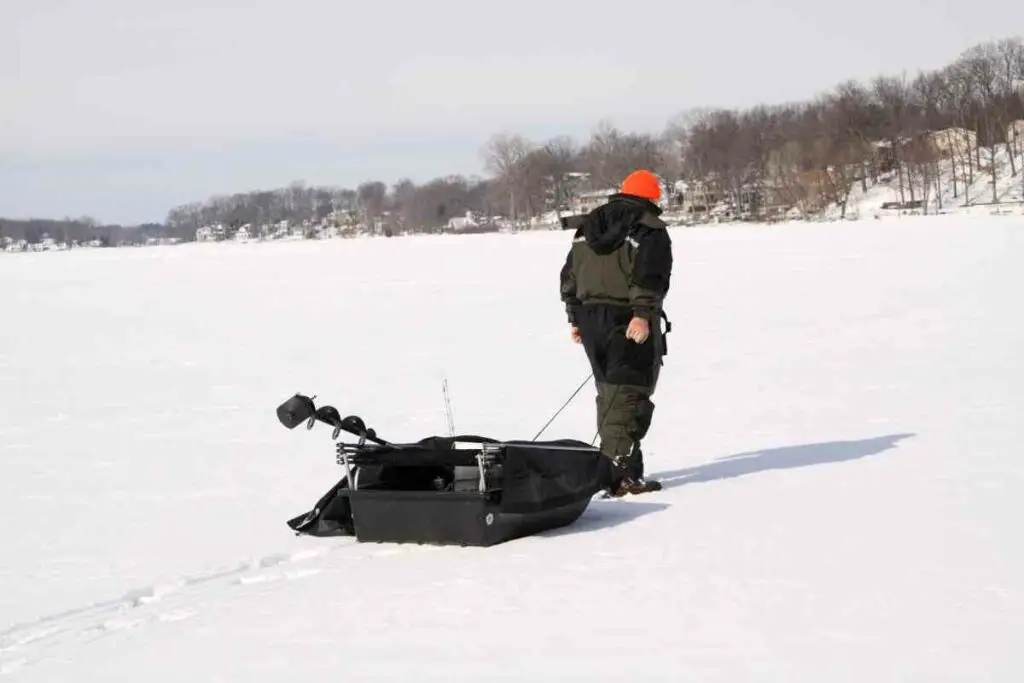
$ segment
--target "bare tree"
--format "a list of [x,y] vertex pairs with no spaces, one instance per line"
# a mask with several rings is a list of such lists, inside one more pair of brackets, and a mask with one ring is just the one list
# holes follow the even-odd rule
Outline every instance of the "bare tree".
[[694,124],[690,131],[686,153],[685,174],[693,180],[699,180],[707,189],[710,201],[717,202],[725,201],[736,207],[742,202],[736,192],[743,186],[745,172],[741,149],[738,143],[741,132],[740,116],[738,112],[723,109],[713,111]]
[[[964,205],[971,203],[970,189],[974,182],[975,156],[977,139],[973,145],[964,133],[970,133],[976,136],[975,105],[970,75],[962,63],[956,62],[942,70],[942,81],[944,85],[943,97],[945,109],[952,115],[954,124],[957,129],[957,136],[950,136],[949,145],[956,163],[960,168],[960,177],[965,185],[964,198]],[[954,197],[958,196],[954,185]]]
[[665,175],[674,180],[687,178],[687,167],[686,158],[691,139],[691,133],[698,124],[706,119],[714,110],[704,107],[697,107],[680,112],[670,120],[660,140],[661,150],[661,158]]
[[874,142],[882,137],[884,129],[884,114],[868,89],[855,81],[848,81],[839,85],[827,101],[830,125],[834,135],[841,137],[851,149],[860,165],[858,177],[862,191],[866,193],[868,177],[876,178],[877,171],[874,153]]
[[590,174],[595,190],[607,188],[617,187],[624,177],[633,171],[643,167],[658,173],[662,166],[662,149],[658,141],[653,135],[623,132],[608,121],[601,121],[595,129],[582,152],[583,167]]
[[396,231],[412,230],[415,225],[415,205],[417,190],[415,183],[410,179],[404,178],[393,185],[391,192],[391,201],[393,209],[394,220],[391,227]]
[[993,47],[994,56],[998,69],[997,86],[1001,95],[997,109],[1002,128],[1006,135],[1006,144],[1011,167],[1011,175],[1017,176],[1016,157],[1019,151],[1017,126],[1011,126],[1024,109],[1021,94],[1021,88],[1024,84],[1024,42],[1019,38],[1000,40]]
[[943,151],[951,157],[949,127],[950,117],[942,108],[945,87],[941,74],[937,72],[927,72],[919,75],[912,83],[910,93],[915,120],[912,126],[916,132],[904,152],[909,184],[913,187],[917,182],[926,214],[928,209],[928,197],[934,188],[936,202],[940,210],[942,203],[941,162],[944,156]]
[[524,163],[527,157],[534,147],[533,143],[521,135],[504,133],[493,136],[487,143],[482,153],[486,170],[496,176],[498,180],[505,188],[508,198],[508,216],[513,220],[517,220],[519,215],[517,211],[517,196],[525,191],[524,185],[526,181]]
[[980,154],[983,147],[988,150],[988,165],[993,203],[998,203],[998,189],[997,184],[998,172],[997,141],[1005,136],[1005,130],[1000,132],[1000,108],[999,67],[998,56],[993,45],[988,43],[970,49],[964,53],[960,60],[971,87],[976,102],[984,139],[979,135],[977,150],[980,165]]
[[567,136],[559,136],[549,140],[542,146],[544,174],[548,182],[552,205],[556,210],[567,204],[573,186],[569,181],[569,175],[577,170],[580,160],[580,149],[573,139]]
[[387,193],[387,186],[382,181],[369,181],[361,184],[356,188],[358,204],[363,215],[364,223],[372,229],[383,215],[386,207]]
[[871,147],[863,134],[850,124],[851,103],[840,98],[830,97],[824,100],[816,110],[820,119],[817,125],[817,134],[811,147],[811,159],[822,185],[822,194],[826,202],[840,206],[840,217],[845,218],[851,193],[858,180],[865,184],[865,170],[871,159]]
[[517,210],[519,215],[529,220],[549,209],[554,209],[556,205],[555,187],[551,164],[553,160],[543,148],[533,148],[520,163],[518,169],[519,187],[517,195]]
[[[905,76],[898,77],[880,76],[873,81],[874,94],[885,116],[883,136],[890,145],[897,170],[901,202],[906,203],[904,170],[903,147],[910,137],[919,131],[915,130],[911,94]],[[910,200],[914,200],[913,185],[910,189]]]

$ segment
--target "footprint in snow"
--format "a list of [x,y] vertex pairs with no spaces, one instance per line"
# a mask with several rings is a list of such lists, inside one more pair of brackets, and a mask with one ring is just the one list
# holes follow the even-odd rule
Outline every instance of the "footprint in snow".
[[22,659],[17,659],[19,660],[7,661],[0,660],[0,676],[8,675],[13,673],[28,663],[28,660]]
[[310,568],[308,569],[301,569],[290,572],[286,572],[285,578],[290,581],[317,575],[322,573],[323,569]]
[[268,568],[278,566],[290,562],[292,559],[291,555],[283,553],[276,554],[265,556],[258,561],[257,565],[261,568]]
[[323,569],[312,568],[307,569],[301,569],[279,573],[264,573],[247,576],[243,576],[236,579],[235,583],[239,585],[249,585],[274,582],[284,580],[294,580],[316,575],[322,573]]
[[156,602],[173,593],[184,584],[180,582],[172,584],[154,585],[148,586],[130,591],[124,595],[123,600],[132,606],[137,607]]
[[172,611],[158,615],[157,619],[162,622],[173,622],[182,621],[191,618],[198,613],[194,610],[185,608]]
[[100,625],[99,629],[108,632],[112,632],[123,631],[133,629],[143,624],[145,619],[117,618],[113,618],[105,621]]
[[[156,583],[128,591],[117,598],[50,615],[0,632],[0,674],[7,674],[31,665],[39,658],[51,656],[48,651],[66,646],[87,644],[95,638],[144,627],[148,624],[177,622],[189,619],[201,613],[187,604],[179,606],[173,603],[193,603],[207,590],[219,591],[230,586],[248,585],[282,581],[293,581],[318,575],[325,571],[324,567],[292,566],[353,547],[352,542],[334,545],[323,545],[288,553],[276,553],[242,562],[235,567],[198,575],[184,576],[175,581]],[[387,544],[370,548],[367,554],[357,554],[356,560],[365,560],[405,555],[413,551],[422,553],[440,549],[429,546],[395,546]],[[169,600],[172,604],[158,611],[155,606]],[[11,659],[17,650],[18,660]]]

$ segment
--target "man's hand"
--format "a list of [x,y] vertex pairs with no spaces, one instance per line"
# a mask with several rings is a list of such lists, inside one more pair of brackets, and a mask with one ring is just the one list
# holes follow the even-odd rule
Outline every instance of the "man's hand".
[[572,326],[570,333],[572,341],[578,344],[581,343],[582,339],[578,327]]
[[633,317],[628,326],[626,333],[627,338],[637,343],[643,343],[649,337],[650,331],[649,324],[646,319],[638,317]]

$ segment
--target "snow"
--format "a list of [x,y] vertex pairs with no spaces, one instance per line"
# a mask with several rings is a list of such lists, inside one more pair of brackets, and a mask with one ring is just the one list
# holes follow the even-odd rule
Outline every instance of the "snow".
[[[996,213],[1024,214],[1024,154],[1014,156],[1015,165],[1011,163],[1010,152],[1005,144],[992,147],[983,147],[980,153],[981,169],[975,165],[972,177],[968,172],[966,159],[958,155],[955,163],[946,157],[937,163],[937,179],[930,179],[927,191],[927,214],[947,213],[966,215],[986,215]],[[900,193],[897,173],[893,170],[882,182],[868,185],[865,193],[858,181],[853,184],[847,204],[846,218],[865,218],[895,214],[900,211],[881,208],[884,203],[926,199],[922,194],[922,177],[904,172],[904,195]],[[823,217],[834,220],[842,215],[841,205],[832,205],[823,212]],[[954,139],[953,149],[974,151],[974,144]],[[992,177],[991,169],[994,164],[996,170],[995,197],[999,204],[993,204]],[[935,138],[938,144],[946,144],[944,132],[938,132]],[[976,164],[976,154],[971,154],[972,164]],[[919,208],[912,213],[923,213]]]
[[[666,481],[665,491],[619,501],[596,500],[576,525],[487,549],[371,544],[293,536],[283,522],[307,509],[340,476],[327,430],[283,430],[273,414],[277,404],[298,390],[362,417],[381,434],[398,441],[448,432],[442,385],[447,378],[456,432],[529,439],[588,374],[582,350],[570,342],[555,284],[569,238],[562,232],[167,247],[14,255],[0,265],[4,307],[0,346],[0,679],[6,681],[265,681],[330,680],[1017,681],[1024,673],[1024,555],[1019,527],[1022,485],[1024,228],[1017,217],[940,216],[812,225],[740,225],[672,229],[677,267],[667,308],[674,324],[647,451],[648,471]],[[544,434],[590,440],[594,429],[592,389],[585,390]]]

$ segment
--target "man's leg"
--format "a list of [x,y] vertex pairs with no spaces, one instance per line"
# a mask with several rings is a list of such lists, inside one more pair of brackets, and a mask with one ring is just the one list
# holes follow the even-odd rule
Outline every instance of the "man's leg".
[[649,371],[649,384],[644,388],[645,394],[644,400],[638,401],[633,417],[632,430],[633,444],[631,454],[631,475],[634,481],[642,481],[645,473],[641,443],[651,427],[655,405],[651,400],[657,386],[663,361],[664,351],[664,336],[660,326],[652,327],[652,333],[649,341],[652,345],[654,353]]
[[650,392],[649,388],[637,402],[632,412],[630,426],[630,436],[632,440],[630,456],[630,477],[635,481],[643,481],[645,472],[641,443],[651,426],[655,405],[650,399]]
[[597,407],[597,427],[602,452],[613,460],[622,455],[628,455],[631,443],[626,431],[629,414],[626,405],[632,388],[605,382],[598,382]]
[[607,417],[600,431],[603,452],[609,457],[620,464],[627,476],[638,481],[643,479],[644,473],[643,456],[640,448],[641,442],[650,428],[655,405],[651,400],[649,388],[635,385],[606,385],[606,395],[603,412]]
[[642,455],[636,464],[638,444],[649,428],[654,405],[649,398],[649,391],[647,387],[635,385],[602,383],[599,390],[598,401],[599,424],[598,429],[601,440],[601,449],[604,454],[618,464],[624,475],[634,479],[642,477]]
[[613,387],[604,381],[596,380],[595,382],[597,391],[595,399],[596,406],[595,421],[595,425],[598,435],[603,437],[603,428],[609,412],[610,406],[609,400]]
[[625,489],[644,490],[644,464],[641,443],[651,427],[655,405],[651,399],[658,382],[663,354],[663,340],[660,328],[653,328],[651,337],[640,345],[624,340],[613,345],[609,352],[609,365],[606,385],[604,390],[607,418],[602,430],[602,451],[620,465],[622,474],[627,479]]
[[657,380],[661,354],[660,329],[652,328],[651,338],[639,345],[625,338],[625,324],[631,315],[631,311],[602,306],[584,306],[580,313],[580,329],[584,347],[593,370],[596,388],[596,419],[601,451],[616,465],[617,475],[637,482],[643,479],[643,457],[638,445],[649,429],[654,408],[650,398]]

